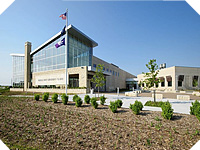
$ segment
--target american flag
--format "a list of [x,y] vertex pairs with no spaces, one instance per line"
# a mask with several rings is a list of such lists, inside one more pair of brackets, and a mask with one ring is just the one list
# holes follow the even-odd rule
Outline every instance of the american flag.
[[60,17],[64,20],[66,20],[66,13],[62,14],[58,17]]

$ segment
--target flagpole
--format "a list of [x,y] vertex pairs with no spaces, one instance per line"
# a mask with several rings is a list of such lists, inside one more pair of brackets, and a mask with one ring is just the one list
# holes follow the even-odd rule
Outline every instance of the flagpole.
[[66,83],[65,88],[66,92],[65,90],[66,94],[67,96],[67,88],[68,74],[67,69],[68,65],[67,61],[68,63],[67,59],[68,61],[67,56],[68,58],[68,9],[66,9],[66,30],[65,45],[65,59],[66,63],[65,61],[66,75]]

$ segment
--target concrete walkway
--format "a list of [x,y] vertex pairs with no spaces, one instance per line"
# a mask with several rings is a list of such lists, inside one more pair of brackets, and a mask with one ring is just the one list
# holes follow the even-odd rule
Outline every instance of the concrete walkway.
[[[114,101],[118,99],[122,100],[123,102],[123,103],[122,107],[127,108],[129,108],[130,104],[132,104],[137,100],[142,102],[143,104],[143,105],[148,101],[150,100],[153,101],[153,98],[151,97],[136,97],[120,96],[115,95],[105,94],[106,99],[107,97],[105,105],[109,105],[110,103],[110,101]],[[192,104],[191,103],[195,101],[193,100],[189,100],[191,101],[184,100],[170,99],[166,98],[168,99],[158,99],[155,101],[162,101],[164,102],[169,101],[171,103],[173,110],[174,108],[174,113],[177,113],[190,114],[190,106],[192,106]],[[160,107],[154,107],[144,106],[143,110],[158,111],[162,111]],[[83,101],[84,99],[85,94],[79,94],[80,98],[81,97]],[[73,95],[70,95],[69,98],[70,101],[72,101],[72,99]],[[95,97],[95,94],[89,94],[90,97]],[[100,96],[102,95],[101,93]]]

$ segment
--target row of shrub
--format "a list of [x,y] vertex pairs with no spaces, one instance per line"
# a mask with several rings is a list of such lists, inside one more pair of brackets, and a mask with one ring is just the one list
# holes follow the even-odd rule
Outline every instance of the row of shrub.
[[195,115],[200,122],[200,104],[197,100],[193,103],[192,101],[192,106],[190,108],[190,113],[191,115]]
[[[162,117],[169,120],[172,119],[173,115],[173,110],[170,103],[168,102],[163,102],[159,104],[161,104],[162,111],[161,115],[164,116]],[[190,108],[191,110],[190,114],[197,116],[197,117],[200,121],[200,103],[197,101],[195,101]],[[133,112],[134,114],[138,115],[143,108],[143,104],[139,101],[136,100],[134,104],[130,104],[130,108]],[[118,100],[120,99],[117,100],[113,102],[110,102],[109,109],[114,113],[116,113],[118,108],[122,108],[121,107],[123,104],[122,100]],[[91,104],[96,109],[98,108],[97,97],[90,98],[90,96],[85,94],[84,101],[87,104]],[[83,103],[82,99],[76,94],[73,97],[73,101],[77,107],[81,107]],[[68,97],[66,94],[62,94],[61,96],[62,102],[65,105],[67,105],[68,101]],[[42,96],[42,100],[46,102],[49,98],[49,93],[44,93]],[[52,101],[55,103],[57,103],[58,99],[58,93],[57,95],[56,93],[52,95]],[[105,104],[106,97],[105,96],[101,96],[100,99],[100,104],[103,105]],[[37,102],[38,101],[40,97],[40,95],[35,93],[34,98]]]
[[[64,92],[61,96],[62,102],[65,106],[66,105],[68,101],[68,97]],[[47,102],[47,101],[49,98],[49,93],[44,93],[42,96],[42,100],[46,102]],[[58,99],[58,94],[54,93],[52,96],[52,101],[55,103],[57,103]],[[38,101],[40,97],[40,95],[39,94],[35,94],[34,97],[35,100]]]
[[[159,102],[155,104],[157,107],[161,107],[162,111],[161,115],[163,115],[161,116],[165,119],[171,120],[173,116],[173,110],[170,103],[168,101],[166,102]],[[133,112],[134,114],[138,115],[142,109],[143,108],[143,104],[140,102],[136,100],[134,104],[130,104],[130,108]],[[152,104],[155,102],[151,102],[149,101],[147,102]],[[148,104],[147,106],[149,106]],[[150,106],[152,106],[151,104]]]
[[[97,99],[96,97],[90,98],[90,96],[89,95],[85,95],[84,100],[86,104],[90,104],[90,102],[92,106],[96,109],[98,106]],[[81,98],[76,94],[73,97],[73,102],[75,102],[75,104],[77,107],[81,107],[83,102]],[[65,105],[67,105],[68,101],[68,96],[65,95],[67,94],[63,94],[61,95],[62,103]],[[42,96],[42,100],[46,102],[47,102],[47,101],[49,98],[49,93],[44,93]],[[58,99],[58,93],[57,95],[56,93],[52,95],[52,101],[55,103],[57,103]],[[103,105],[105,104],[106,97],[104,95],[100,97],[100,104]],[[37,102],[39,100],[40,96],[39,94],[35,94],[34,97],[34,98]]]

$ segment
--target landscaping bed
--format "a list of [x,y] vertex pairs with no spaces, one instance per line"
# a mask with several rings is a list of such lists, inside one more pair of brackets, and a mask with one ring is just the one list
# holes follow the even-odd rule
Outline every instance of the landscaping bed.
[[116,113],[112,113],[108,106],[99,105],[97,109],[95,109],[89,104],[84,104],[80,107],[76,107],[74,102],[69,102],[65,106],[61,102],[55,103],[49,100],[45,102],[41,100],[37,101],[33,100],[33,98],[13,98],[5,96],[0,96],[0,139],[11,149],[81,149],[183,149],[190,149],[200,138],[200,124],[197,118],[192,115],[174,114],[172,120],[166,120],[161,117],[161,112],[141,111],[139,115],[134,115],[131,109],[119,108]]

